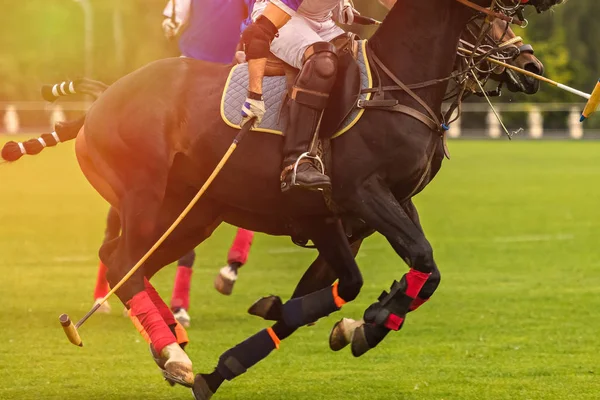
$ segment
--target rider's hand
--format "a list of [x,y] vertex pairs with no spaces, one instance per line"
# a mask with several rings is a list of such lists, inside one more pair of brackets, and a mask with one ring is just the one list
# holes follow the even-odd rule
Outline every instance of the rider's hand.
[[334,12],[334,16],[336,17],[337,22],[347,25],[352,25],[354,21],[354,15],[361,15],[354,7],[352,0],[341,0],[340,5],[336,9],[337,12]]
[[262,120],[266,111],[264,102],[261,96],[254,93],[250,93],[243,104],[241,113],[242,117],[241,126],[244,126],[246,122],[255,117],[256,119],[253,124],[253,127],[257,127]]
[[170,18],[165,18],[162,23],[162,26],[165,37],[170,40],[174,38],[178,35],[181,26],[182,25],[175,22]]

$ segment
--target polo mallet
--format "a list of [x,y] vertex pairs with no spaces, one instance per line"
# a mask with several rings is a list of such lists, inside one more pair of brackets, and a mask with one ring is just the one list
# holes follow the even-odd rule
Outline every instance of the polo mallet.
[[103,298],[80,320],[75,325],[71,320],[67,314],[60,315],[59,320],[70,342],[78,346],[82,347],[83,343],[78,331],[85,321],[91,317],[108,298],[112,295],[137,271],[168,237],[187,215],[196,204],[214,180],[244,137],[251,128],[255,118],[252,118],[243,126],[222,158],[206,181],[195,196],[172,224],[150,249],[110,291],[107,295]]
[[[489,57],[487,57],[486,60],[493,63],[515,71],[538,80],[544,82],[588,100],[581,116],[580,121],[582,122],[596,111],[600,104],[600,79],[591,94],[586,93],[537,74]],[[468,54],[474,54],[471,50],[459,47],[458,50]]]

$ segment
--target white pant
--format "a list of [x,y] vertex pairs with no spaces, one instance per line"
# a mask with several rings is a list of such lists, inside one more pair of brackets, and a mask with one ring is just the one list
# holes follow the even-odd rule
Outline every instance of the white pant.
[[[276,56],[288,64],[296,68],[301,68],[303,55],[308,47],[315,43],[323,41],[327,42],[344,33],[344,30],[337,26],[331,17],[331,10],[327,11],[328,17],[320,23],[317,19],[310,19],[302,15],[302,5],[300,9],[297,13],[293,13],[290,21],[279,30],[279,36],[274,39],[271,45],[271,52]],[[267,0],[259,0],[255,3],[252,15],[253,20],[256,20],[262,13],[268,2]],[[309,14],[309,9],[305,11]]]

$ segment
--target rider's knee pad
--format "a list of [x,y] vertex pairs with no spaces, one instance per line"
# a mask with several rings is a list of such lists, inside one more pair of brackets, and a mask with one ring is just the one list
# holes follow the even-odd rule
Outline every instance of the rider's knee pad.
[[326,107],[329,95],[334,83],[337,74],[338,56],[335,48],[331,43],[325,42],[319,42],[310,46],[306,51],[304,57],[303,65],[292,91],[292,99],[299,103],[318,109],[323,109]]

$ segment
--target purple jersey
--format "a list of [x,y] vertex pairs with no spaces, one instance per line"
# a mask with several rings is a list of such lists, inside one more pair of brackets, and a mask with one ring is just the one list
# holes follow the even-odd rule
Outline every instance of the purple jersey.
[[192,0],[190,14],[186,29],[179,40],[179,47],[184,56],[196,59],[221,63],[231,63],[234,57],[236,47],[240,39],[241,32],[247,25],[254,0]]

